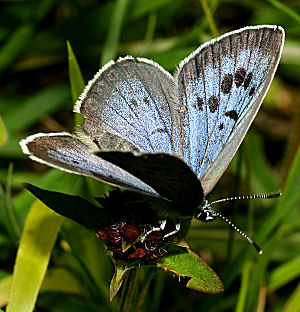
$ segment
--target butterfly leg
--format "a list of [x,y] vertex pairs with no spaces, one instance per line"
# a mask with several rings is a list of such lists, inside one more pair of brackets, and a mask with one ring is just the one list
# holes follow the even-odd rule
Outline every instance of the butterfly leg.
[[158,220],[158,225],[157,227],[149,225],[148,226],[148,231],[145,225],[144,233],[143,233],[141,238],[140,239],[141,242],[144,242],[145,240],[151,233],[156,232],[163,231],[165,228],[167,221],[168,220],[160,220],[159,222]]
[[172,231],[164,235],[163,238],[164,239],[166,238],[174,235],[180,231],[180,223],[176,224],[175,225],[175,229]]

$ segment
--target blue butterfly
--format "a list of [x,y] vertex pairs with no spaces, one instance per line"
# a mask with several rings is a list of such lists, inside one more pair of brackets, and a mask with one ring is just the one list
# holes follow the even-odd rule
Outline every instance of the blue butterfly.
[[[284,31],[280,26],[263,25],[242,28],[205,43],[181,62],[173,76],[156,63],[147,59],[128,56],[108,63],[98,72],[85,88],[75,105],[74,112],[79,113],[85,118],[85,122],[76,134],[64,133],[41,133],[30,136],[20,142],[23,152],[35,160],[66,171],[91,177],[124,188],[148,195],[182,203],[186,201],[194,206],[195,216],[202,221],[210,221],[218,217],[224,218],[218,213],[211,209],[210,204],[204,199],[221,177],[242,141],[262,102],[272,80],[280,59],[284,42]],[[177,189],[175,181],[182,179],[172,171],[172,165],[180,162],[179,166],[190,167],[181,171],[186,185],[184,192]],[[160,181],[160,173],[167,167],[170,175],[169,181]],[[131,151],[135,153],[107,152],[106,151]],[[252,244],[252,240],[242,233]]]

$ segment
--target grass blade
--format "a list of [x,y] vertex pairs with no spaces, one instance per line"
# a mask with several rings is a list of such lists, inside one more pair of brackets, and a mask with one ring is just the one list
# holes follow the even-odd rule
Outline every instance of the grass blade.
[[271,292],[275,291],[279,288],[285,285],[292,280],[298,278],[300,275],[300,256],[297,256],[290,260],[275,268],[272,272],[269,279],[268,287],[268,291]]
[[110,60],[116,57],[117,53],[117,47],[119,40],[122,27],[125,14],[128,2],[128,0],[118,0],[116,3],[112,16],[108,34],[104,47],[102,51],[101,60],[101,66],[102,66]]
[[53,212],[39,201],[35,201],[27,217],[17,255],[14,269],[12,285],[8,305],[6,311],[9,312],[29,312],[33,311],[39,290],[43,281],[49,261],[52,249],[63,220],[63,217]]
[[300,299],[299,301],[300,295],[300,282],[296,289],[291,295],[289,299],[287,301],[282,310],[282,312],[299,312],[300,308]]
[[[83,77],[79,66],[76,58],[74,54],[73,50],[69,41],[67,41],[68,60],[69,74],[70,84],[73,103],[75,103],[77,99],[83,90],[85,85]],[[84,122],[84,118],[79,114],[75,114],[75,124],[81,124]]]
[[275,210],[271,212],[268,221],[260,231],[258,235],[258,241],[262,241],[266,239],[270,234],[280,223],[287,214],[291,212],[292,209],[298,209],[297,207],[300,203],[300,194],[298,190],[298,186],[300,182],[300,145],[299,145],[292,165],[289,171],[289,174],[286,181],[285,186],[283,190],[283,197],[278,198]]
[[213,16],[206,0],[200,0],[200,3],[205,14],[210,27],[211,31],[215,38],[219,36],[219,33],[214,20]]
[[8,171],[8,174],[6,186],[6,205],[4,205],[4,207],[7,219],[7,227],[9,232],[13,239],[17,243],[20,237],[21,233],[21,231],[14,212],[11,199],[11,184],[13,172],[13,165],[14,164],[10,163]]
[[242,312],[245,310],[245,306],[248,292],[249,285],[250,281],[249,282],[252,264],[250,261],[247,261],[244,266],[242,272],[241,285],[239,293],[238,301],[236,307],[235,312]]
[[280,2],[276,0],[267,0],[267,2],[268,2],[272,5],[279,10],[283,12],[288,16],[297,22],[300,23],[300,15],[296,13],[296,11],[289,8],[281,2]]
[[47,114],[52,113],[60,107],[64,105],[69,96],[69,92],[68,88],[64,85],[57,85],[45,89],[41,91],[30,97],[17,107],[16,107],[3,116],[8,132],[20,131],[27,128],[31,126],[37,122],[43,117]]
[[0,117],[0,146],[1,146],[5,145],[8,139],[8,136],[7,131],[1,116]]
[[25,45],[28,44],[33,33],[33,27],[30,25],[23,25],[18,28],[11,36],[10,40],[5,43],[0,50],[0,74],[14,61],[21,52]]
[[68,62],[69,68],[69,75],[71,90],[72,98],[73,102],[75,102],[80,94],[83,90],[85,85],[83,77],[79,66],[76,58],[74,54],[73,50],[69,41],[67,41]]
[[11,285],[12,276],[11,275],[7,275],[9,276],[3,277],[0,281],[0,307],[4,307],[7,303],[8,302],[9,292]]
[[[255,239],[258,243],[265,241],[276,228],[287,214],[293,209],[298,209],[300,202],[300,194],[297,188],[300,183],[300,145],[297,151],[292,165],[289,171],[285,186],[283,190],[283,196],[277,199],[277,203],[274,209],[270,212],[268,217],[266,217],[267,222],[260,229]],[[225,288],[229,286],[238,274],[245,261],[249,256],[252,251],[251,246],[247,246],[240,255],[234,262],[231,266],[231,269],[226,272],[223,280],[224,282]],[[272,240],[275,234],[270,238],[275,245],[276,240]],[[271,251],[274,246],[270,247],[268,242],[268,247]],[[261,257],[266,257],[266,250],[264,250],[264,255]],[[266,245],[264,249],[266,249]]]

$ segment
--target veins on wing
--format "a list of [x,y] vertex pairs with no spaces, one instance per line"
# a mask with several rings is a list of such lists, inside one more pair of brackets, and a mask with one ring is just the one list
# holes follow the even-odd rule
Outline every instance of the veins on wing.
[[[172,142],[171,135],[168,130],[169,130],[165,123],[164,119],[163,119],[159,109],[157,106],[157,101],[152,97],[151,92],[148,91],[144,85],[146,91],[148,95],[151,99],[153,103],[157,113],[160,119],[163,124],[164,128],[167,131],[164,133],[167,133],[170,139]],[[156,70],[154,71],[157,79],[161,87],[162,88],[160,88],[165,98],[165,102],[169,105],[168,98],[163,88],[160,80],[157,74],[157,72]],[[142,81],[139,71],[136,68],[137,66],[135,62],[135,70],[136,74],[140,79],[138,80]],[[171,120],[172,118],[171,114],[169,114],[171,116]],[[159,68],[158,70],[161,72]],[[164,75],[166,74],[164,73],[163,73]],[[170,108],[169,111],[170,113]]]
[[[147,132],[143,125],[140,123],[140,119],[138,117],[136,113],[128,103],[127,100],[122,93],[108,78],[104,78],[112,87],[112,88],[116,90],[118,94],[122,97],[127,105],[131,111],[135,116],[136,117],[135,120],[139,122],[140,126],[145,132],[144,134],[140,132],[140,129],[138,129],[121,114],[111,105],[108,103],[105,104],[110,107],[114,112],[124,120],[138,133],[139,133],[145,138],[152,150],[153,152],[153,147],[149,138],[147,135]],[[110,124],[109,124],[103,120],[101,121],[115,131],[120,134],[120,132]],[[131,89],[133,92],[133,90],[130,85],[127,81],[127,76],[125,80]],[[133,143],[131,143],[134,145],[137,145]]]

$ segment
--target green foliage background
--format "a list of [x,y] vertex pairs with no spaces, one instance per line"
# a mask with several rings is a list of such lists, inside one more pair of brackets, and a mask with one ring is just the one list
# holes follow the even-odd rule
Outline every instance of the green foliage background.
[[[81,226],[55,215],[22,188],[21,182],[29,182],[52,190],[91,197],[103,195],[109,188],[104,184],[78,176],[68,174],[31,161],[21,152],[18,142],[27,135],[39,132],[73,131],[75,124],[82,121],[72,113],[73,104],[81,89],[100,67],[111,59],[129,54],[153,59],[172,73],[179,62],[202,43],[220,34],[248,25],[271,24],[281,25],[286,31],[286,42],[279,68],[264,103],[242,146],[221,180],[209,196],[210,200],[239,194],[283,192],[281,199],[232,203],[217,207],[241,228],[254,237],[264,250],[264,254],[259,257],[243,238],[232,232],[228,225],[217,221],[210,224],[193,223],[186,239],[218,274],[224,283],[225,291],[218,295],[202,294],[185,288],[184,283],[166,272],[158,272],[150,285],[142,285],[136,288],[148,290],[139,293],[141,303],[135,307],[135,311],[300,311],[300,191],[300,154],[299,150],[300,134],[300,1],[196,0],[105,0],[101,1],[91,0],[40,0],[36,1],[0,1],[0,181],[0,307],[5,309],[10,292],[11,311],[32,311],[37,293],[36,311],[116,311],[116,302],[109,303],[108,290],[113,268],[102,243]],[[23,233],[19,254],[27,257],[12,278],[16,254]],[[51,253],[50,261],[45,278],[39,291]],[[35,287],[27,287],[32,282]]]

